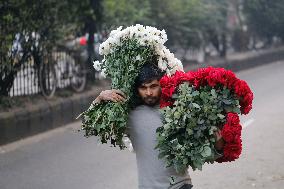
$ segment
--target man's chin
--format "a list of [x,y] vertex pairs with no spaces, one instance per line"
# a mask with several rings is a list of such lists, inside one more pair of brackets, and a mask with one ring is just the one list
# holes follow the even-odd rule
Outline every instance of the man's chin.
[[157,105],[160,103],[157,101],[144,101],[144,104],[149,106],[153,106],[152,107]]

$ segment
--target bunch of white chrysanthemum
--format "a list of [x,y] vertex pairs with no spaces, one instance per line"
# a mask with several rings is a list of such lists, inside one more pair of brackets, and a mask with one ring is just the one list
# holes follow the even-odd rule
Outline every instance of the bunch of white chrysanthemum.
[[[99,51],[100,55],[106,56],[114,52],[117,47],[123,45],[123,41],[131,39],[136,39],[139,45],[151,47],[155,51],[154,54],[157,55],[159,68],[167,73],[168,76],[174,74],[177,70],[182,71],[183,67],[181,61],[175,58],[174,54],[169,51],[164,45],[167,40],[167,36],[164,30],[161,31],[154,27],[138,25],[128,27],[122,30],[122,26],[111,32],[109,38],[104,42],[100,46]],[[106,77],[105,69],[101,69],[103,64],[105,64],[106,59],[104,58],[102,62],[96,61],[94,63],[94,68],[99,71],[102,71],[102,75]],[[137,60],[141,57],[136,57]]]
[[94,135],[99,137],[102,143],[110,142],[113,146],[119,146],[122,150],[128,144],[122,139],[127,135],[126,131],[129,109],[135,105],[135,92],[134,88],[135,82],[140,70],[144,64],[149,63],[157,64],[160,69],[170,75],[174,74],[178,70],[183,70],[182,63],[163,45],[167,41],[167,37],[165,31],[161,31],[153,27],[138,25],[123,28],[121,27],[111,32],[109,38],[103,43],[100,46],[99,52],[104,58],[102,62],[96,61],[94,63],[94,67],[98,70],[102,70],[101,74],[104,76],[108,76],[111,80],[111,89],[120,89],[127,97],[125,102],[104,102],[99,104],[91,105],[88,110],[80,114],[83,118],[82,123],[82,130],[85,130],[85,136],[90,136]]

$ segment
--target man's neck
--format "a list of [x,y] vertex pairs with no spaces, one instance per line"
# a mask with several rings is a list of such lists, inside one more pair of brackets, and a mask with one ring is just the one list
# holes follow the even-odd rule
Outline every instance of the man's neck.
[[149,105],[145,103],[141,104],[150,108],[157,109],[161,108],[160,107],[159,104],[151,105]]

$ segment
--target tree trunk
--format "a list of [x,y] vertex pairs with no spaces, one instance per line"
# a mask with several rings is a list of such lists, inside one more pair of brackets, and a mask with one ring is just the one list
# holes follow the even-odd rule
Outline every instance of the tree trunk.
[[95,56],[94,45],[94,34],[99,31],[98,30],[101,21],[102,15],[102,11],[101,0],[90,0],[90,4],[95,14],[96,20],[94,20],[91,16],[87,18],[86,25],[87,32],[89,36],[88,38],[87,45],[88,58],[86,67],[88,70],[87,78],[91,80],[91,81],[96,79],[95,78],[94,69],[92,65],[94,65],[92,63],[97,57]]
[[6,68],[8,67],[1,68],[0,73],[1,77],[0,78],[0,96],[8,96],[11,89],[13,85],[14,80],[19,68],[20,68],[22,64],[24,64],[27,59],[27,54],[28,53],[24,52],[22,57],[21,60],[17,63],[13,65],[10,65],[13,67],[10,69]]
[[0,72],[2,77],[4,75],[5,75],[3,79],[1,77],[0,84],[0,96],[8,96],[9,94],[10,89],[12,88],[15,76],[17,72],[16,71],[12,71],[8,73],[4,73],[6,72],[4,70]]
[[220,52],[220,57],[226,57],[227,53],[227,41],[226,34],[224,33],[222,33],[221,38],[222,48]]

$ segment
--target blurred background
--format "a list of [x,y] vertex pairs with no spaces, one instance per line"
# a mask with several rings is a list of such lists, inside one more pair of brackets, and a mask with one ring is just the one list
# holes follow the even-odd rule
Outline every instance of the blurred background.
[[[271,1],[259,0],[248,1],[242,0],[146,0],[142,1],[134,0],[65,0],[60,2],[53,0],[23,0],[19,1],[8,0],[1,1],[0,8],[1,19],[0,44],[1,61],[0,96],[14,96],[31,95],[40,93],[47,97],[54,96],[55,88],[64,88],[71,86],[77,93],[84,90],[87,82],[96,80],[91,61],[102,58],[98,56],[98,45],[105,40],[112,29],[122,26],[127,26],[139,23],[139,24],[155,26],[159,29],[165,29],[169,39],[166,45],[184,62],[201,63],[213,57],[225,57],[234,53],[252,51],[278,46],[282,44],[284,35],[284,23],[283,18],[284,10],[284,3],[280,0]],[[86,76],[90,79],[86,81]]]
[[[279,126],[284,123],[281,102],[284,92],[283,85],[284,80],[283,71],[284,49],[283,45],[284,35],[284,0],[157,0],[22,0],[1,0],[0,5],[0,168],[0,188],[78,188],[82,186],[99,189],[110,188],[136,188],[135,156],[127,152],[123,154],[107,147],[98,147],[94,140],[87,140],[75,131],[81,126],[78,122],[73,123],[78,114],[86,109],[99,92],[109,86],[109,80],[103,80],[93,68],[93,61],[102,59],[98,53],[99,45],[108,38],[110,31],[118,27],[138,24],[149,25],[165,30],[168,36],[167,46],[183,63],[186,70],[212,65],[227,68],[237,72],[239,77],[246,79],[255,93],[255,110],[249,118],[243,120],[243,124],[252,126],[257,123],[260,130],[245,132],[245,140],[250,148],[257,151],[244,150],[244,157],[236,164],[230,164],[230,168],[222,167],[205,170],[204,177],[202,172],[193,177],[197,180],[199,188],[236,188],[281,188],[284,183],[283,166],[278,167],[284,154],[282,149],[284,133]],[[226,176],[233,174],[229,171],[235,171],[238,179],[220,184]],[[274,123],[275,133],[267,132],[267,125]],[[51,134],[35,136],[52,129]],[[126,176],[118,176],[122,167]],[[243,166],[237,172],[233,166]],[[113,159],[113,154],[118,157],[117,164]],[[29,140],[30,135],[36,137]],[[96,179],[89,175],[97,175]],[[209,179],[203,183],[203,178]],[[217,170],[221,174],[214,174]]]

